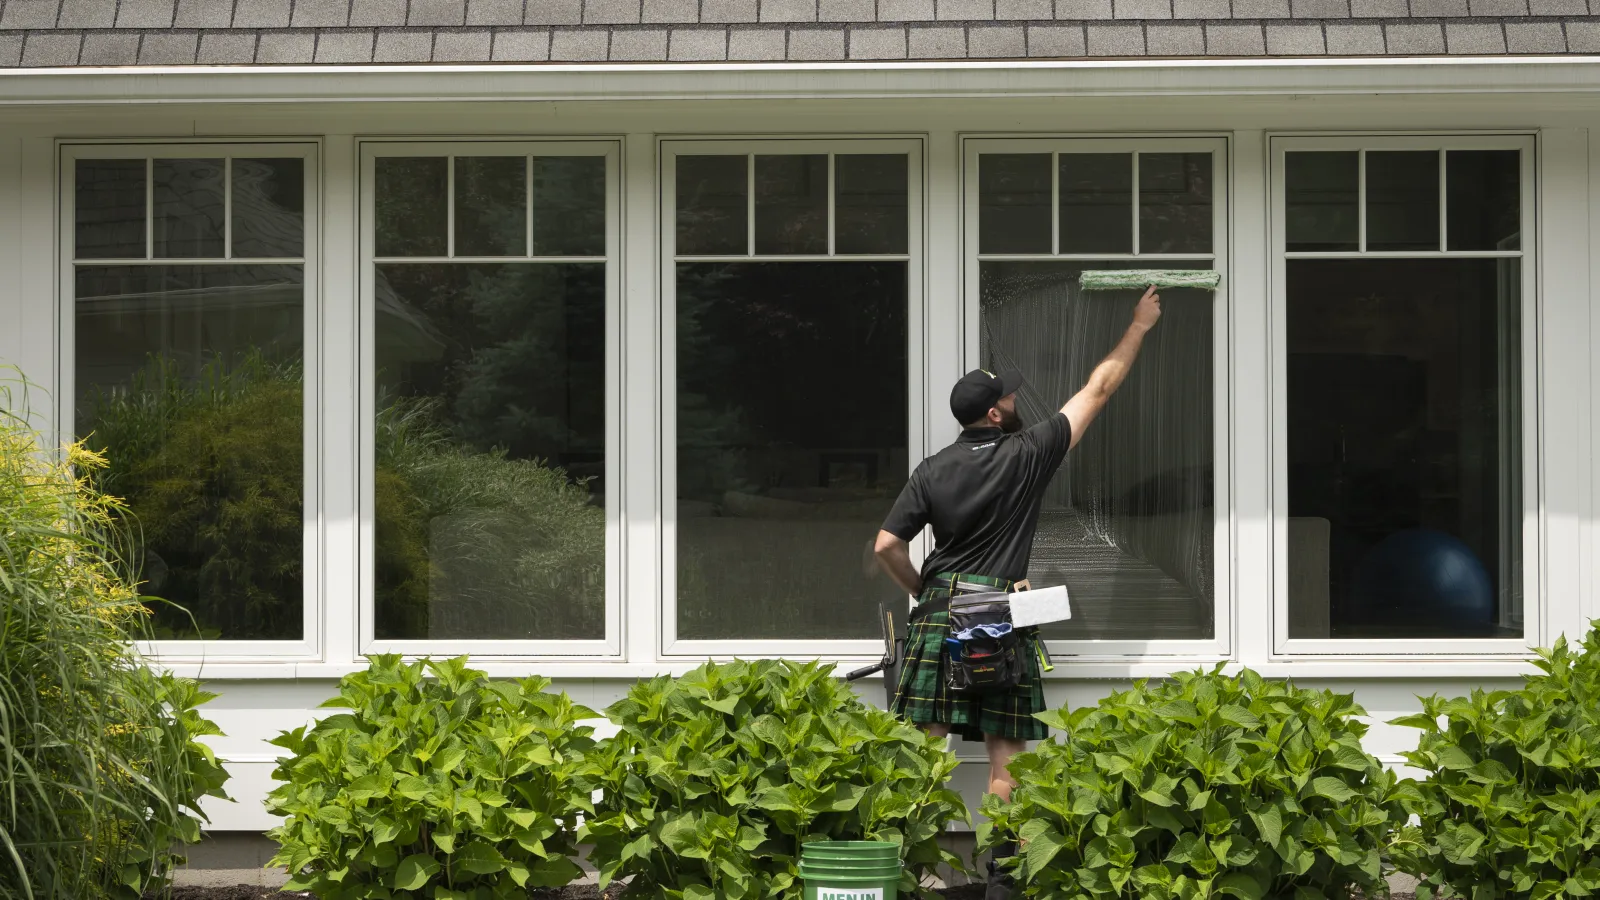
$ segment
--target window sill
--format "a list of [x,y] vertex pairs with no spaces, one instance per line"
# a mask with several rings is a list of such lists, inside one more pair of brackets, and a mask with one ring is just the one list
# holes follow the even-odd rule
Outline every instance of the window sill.
[[[1250,667],[1265,677],[1282,678],[1354,680],[1358,681],[1456,678],[1477,680],[1516,679],[1538,672],[1525,658],[1354,658],[1346,659],[1273,660]],[[682,675],[705,661],[692,659],[652,662],[581,660],[554,660],[475,659],[471,664],[494,677],[524,677],[537,674],[557,680],[636,680],[664,674]],[[205,662],[174,662],[159,666],[177,675],[206,681],[293,680],[332,681],[365,668],[365,663],[332,663],[313,661],[212,660]],[[1195,657],[1120,661],[1055,659],[1055,669],[1044,677],[1053,683],[1087,680],[1122,680],[1163,677],[1181,672],[1212,668],[1219,660]],[[863,693],[874,697],[881,688],[880,675],[862,679]],[[869,663],[860,657],[835,660],[841,673]],[[1233,672],[1241,668],[1237,662],[1230,662],[1225,671]]]

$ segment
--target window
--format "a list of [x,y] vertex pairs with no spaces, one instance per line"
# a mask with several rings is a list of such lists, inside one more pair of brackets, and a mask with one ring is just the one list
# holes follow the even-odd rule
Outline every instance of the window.
[[454,652],[531,656],[620,654],[613,544],[617,513],[615,432],[618,216],[617,145],[610,143],[481,141],[444,144],[365,143],[363,147],[364,344],[370,482],[364,500],[373,531],[364,551],[368,573],[362,624],[365,651]]
[[63,309],[63,417],[91,447],[105,451],[110,465],[93,476],[104,490],[125,499],[140,541],[136,557],[156,639],[169,654],[305,654],[315,647],[314,541],[314,431],[306,414],[313,352],[315,223],[315,146],[308,144],[158,146],[67,146],[63,148],[63,246],[71,301]]
[[[1034,585],[1067,585],[1074,618],[1043,629],[1054,652],[1080,655],[1225,654],[1228,649],[1225,451],[1226,276],[1220,292],[1163,290],[1164,315],[1120,392],[1072,452],[1047,489],[1028,574]],[[1018,408],[1026,425],[1056,414],[1126,330],[1139,292],[1081,292],[1077,280],[1084,270],[1144,268],[1221,269],[1226,261],[1226,142],[1206,139],[974,139],[966,142],[966,274],[969,365],[1022,371],[1028,381],[1018,395]]]
[[1277,650],[1290,653],[1520,653],[1527,644],[1535,610],[1528,604],[1535,533],[1523,486],[1531,484],[1525,409],[1534,409],[1531,380],[1523,376],[1531,338],[1532,266],[1532,140],[1520,137],[1296,138],[1274,138],[1276,278],[1276,484],[1279,498]]
[[669,411],[664,451],[667,497],[668,597],[663,648],[670,653],[803,653],[823,642],[839,652],[873,653],[879,631],[872,602],[901,594],[876,568],[871,545],[908,472],[912,435],[920,428],[910,372],[919,371],[917,319],[920,294],[920,143],[909,140],[663,143],[664,282],[667,330],[663,402]]

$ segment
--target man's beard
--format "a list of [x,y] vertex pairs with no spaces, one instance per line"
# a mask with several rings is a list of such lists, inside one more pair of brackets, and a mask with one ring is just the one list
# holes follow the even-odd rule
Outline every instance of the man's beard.
[[999,426],[1003,433],[1010,434],[1018,432],[1022,429],[1022,422],[1015,410],[1008,410],[1000,409],[1001,419]]

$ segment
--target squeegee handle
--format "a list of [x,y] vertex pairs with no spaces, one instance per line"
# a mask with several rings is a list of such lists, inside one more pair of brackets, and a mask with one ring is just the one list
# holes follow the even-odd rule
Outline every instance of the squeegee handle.
[[884,662],[880,662],[875,664],[852,671],[845,676],[846,682],[852,682],[876,673],[883,671],[886,666]]

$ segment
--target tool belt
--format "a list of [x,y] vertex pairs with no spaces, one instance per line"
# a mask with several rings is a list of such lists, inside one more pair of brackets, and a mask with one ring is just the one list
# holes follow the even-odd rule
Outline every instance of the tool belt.
[[910,621],[914,622],[937,612],[949,612],[949,630],[941,657],[942,679],[950,692],[958,697],[1009,690],[1021,683],[1025,670],[1026,654],[1031,648],[1030,637],[1012,626],[1009,600],[1004,595],[1015,587],[1009,582],[1003,587],[962,580],[961,575],[939,575],[933,584],[949,584],[950,597],[921,604],[911,613]]

